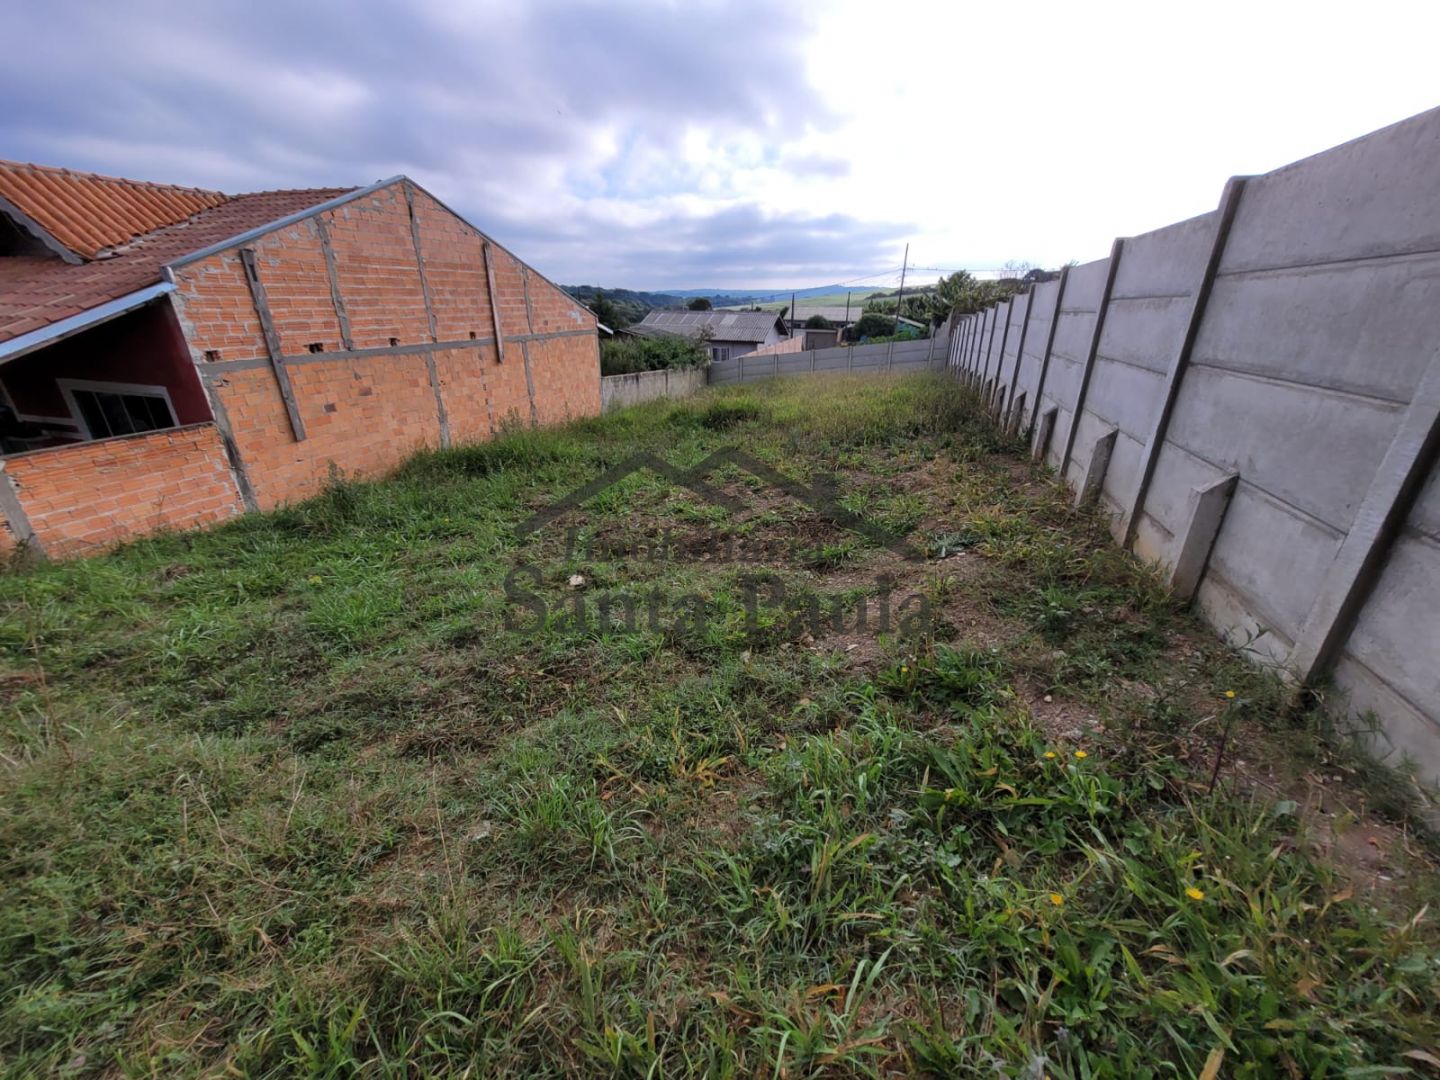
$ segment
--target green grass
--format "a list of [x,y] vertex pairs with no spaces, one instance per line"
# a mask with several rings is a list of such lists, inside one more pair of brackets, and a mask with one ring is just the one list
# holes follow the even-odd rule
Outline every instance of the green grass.
[[[1431,865],[1399,840],[1387,854],[1388,885],[1327,851],[1344,827],[1395,839],[1409,809],[1405,784],[1318,736],[1319,717],[1288,717],[1275,681],[1217,642],[986,422],[968,393],[934,377],[757,384],[417,458],[383,482],[337,482],[322,498],[205,533],[155,538],[93,560],[0,574],[0,1070],[8,1075],[249,1076],[552,1075],[1171,1077],[1425,1075],[1439,1038],[1440,936],[1421,908],[1438,897]],[[684,467],[736,444],[808,485],[834,474],[841,505],[909,535],[925,559],[907,563],[732,469],[713,478],[752,506],[732,513],[641,473],[566,521],[517,540],[518,522],[642,448]],[[869,597],[884,574],[933,613],[921,637],[834,632],[824,619]],[[775,543],[762,566],[790,589],[785,602],[748,618],[745,568],[700,558],[686,544],[705,534]],[[546,610],[537,633],[506,632],[506,575],[525,563]],[[1210,763],[1232,727],[1232,756],[1277,763],[1276,791],[1227,766],[1210,792]],[[1309,811],[1296,785],[1317,767],[1354,778],[1325,792],[1347,809],[1333,817]],[[703,601],[705,619],[643,617],[653,587]],[[598,624],[597,606],[638,597],[636,624]],[[650,563],[633,553],[667,535],[683,556]],[[569,526],[604,557],[566,552]]]

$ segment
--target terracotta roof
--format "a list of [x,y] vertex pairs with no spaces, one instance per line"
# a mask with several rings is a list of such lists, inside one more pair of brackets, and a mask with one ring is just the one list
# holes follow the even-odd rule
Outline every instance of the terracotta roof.
[[231,197],[180,222],[155,229],[105,259],[76,265],[51,257],[0,257],[0,341],[5,341],[161,281],[161,267],[185,255],[350,192],[354,188],[326,188],[255,193]]
[[173,224],[226,201],[227,195],[216,191],[124,179],[45,166],[0,160],[0,195],[72,253],[93,260],[107,250],[163,226]]

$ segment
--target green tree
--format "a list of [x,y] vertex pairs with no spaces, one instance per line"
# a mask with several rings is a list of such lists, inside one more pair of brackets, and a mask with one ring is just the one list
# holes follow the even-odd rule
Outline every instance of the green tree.
[[896,329],[896,320],[876,312],[867,312],[855,323],[854,334],[858,338],[888,336],[894,334]]
[[710,299],[703,297],[697,297],[690,300],[687,305],[688,309],[692,311],[709,311],[713,309]]
[[677,336],[650,338],[619,337],[601,341],[601,375],[626,374],[653,370],[687,368],[704,365],[710,358],[704,342]]
[[606,326],[612,329],[616,329],[629,325],[630,321],[610,298],[601,293],[597,293],[589,305],[599,321]]
[[806,329],[821,329],[819,330],[831,329],[831,324],[824,316],[817,313],[809,317],[806,321],[804,325]]

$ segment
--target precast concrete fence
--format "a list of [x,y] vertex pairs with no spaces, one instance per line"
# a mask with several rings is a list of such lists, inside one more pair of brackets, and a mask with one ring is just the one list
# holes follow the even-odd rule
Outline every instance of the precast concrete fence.
[[1108,258],[1070,267],[1060,277],[979,314],[953,319],[946,365],[980,390],[1002,423],[1029,434],[1032,453],[1052,465],[1081,500],[1097,500],[1110,515],[1116,540],[1166,569],[1171,585],[1228,638],[1283,666],[1298,684],[1334,683],[1355,712],[1372,712],[1381,724],[1377,755],[1409,754],[1432,783],[1440,778],[1440,144],[1439,108],[1264,175],[1231,179],[1214,211],[1138,236],[1116,239]]
[[608,376],[601,378],[601,395],[602,413],[660,398],[684,398],[696,393],[706,385],[706,369],[701,367],[687,369],[659,370]]
[[901,372],[913,372],[929,369],[944,370],[949,352],[949,337],[943,332],[936,337],[907,341],[896,341],[782,353],[755,353],[711,364],[709,381],[711,385],[740,383],[787,375]]

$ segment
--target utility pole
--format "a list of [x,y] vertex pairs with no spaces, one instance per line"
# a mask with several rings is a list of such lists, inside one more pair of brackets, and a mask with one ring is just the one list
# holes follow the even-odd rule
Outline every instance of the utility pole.
[[792,324],[798,321],[798,314],[796,306],[796,294],[792,290],[792,300],[789,312],[789,319]]
[[899,328],[899,319],[902,313],[902,307],[906,270],[908,263],[908,249],[909,245],[907,241],[905,248],[904,258],[902,262],[902,274],[899,289],[897,295],[896,318],[897,316],[897,333]]
[[849,317],[850,313],[851,299],[851,292],[847,290],[847,297],[845,317],[845,325],[848,326],[850,321]]

